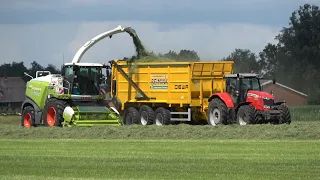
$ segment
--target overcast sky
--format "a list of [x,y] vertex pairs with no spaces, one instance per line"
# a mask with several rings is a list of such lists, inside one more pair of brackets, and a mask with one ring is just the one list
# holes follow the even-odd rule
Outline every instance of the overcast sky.
[[[178,51],[182,49],[189,49],[197,51],[202,60],[217,60],[229,55],[236,48],[247,48],[257,53],[261,51],[268,42],[275,43],[274,38],[284,26],[288,26],[289,18],[292,12],[305,3],[320,5],[320,0],[199,0],[163,0],[159,1],[151,0],[49,0],[45,1],[41,0],[1,0],[0,13],[0,32],[1,38],[0,51],[1,55],[0,63],[7,63],[24,61],[27,67],[35,60],[45,67],[49,62],[59,67],[63,61],[63,53],[65,62],[70,62],[78,49],[87,41],[100,33],[114,28],[120,25],[133,27],[136,31],[148,49],[157,52],[166,52],[170,50]],[[133,42],[128,34],[123,33],[115,36],[111,39],[107,38],[92,47],[83,57],[82,62],[105,62],[117,58],[127,57],[134,54]]]

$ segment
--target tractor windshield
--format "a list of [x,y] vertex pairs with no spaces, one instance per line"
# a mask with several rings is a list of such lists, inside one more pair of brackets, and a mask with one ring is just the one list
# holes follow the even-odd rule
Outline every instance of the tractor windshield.
[[101,67],[91,66],[67,66],[69,67],[65,67],[65,75],[66,77],[71,76],[73,77],[73,90],[72,94],[79,95],[98,95],[99,93],[99,86],[101,83],[101,74],[102,69]]
[[241,84],[241,88],[248,90],[262,91],[261,90],[261,88],[259,80],[257,77],[246,77],[240,80],[242,81]]

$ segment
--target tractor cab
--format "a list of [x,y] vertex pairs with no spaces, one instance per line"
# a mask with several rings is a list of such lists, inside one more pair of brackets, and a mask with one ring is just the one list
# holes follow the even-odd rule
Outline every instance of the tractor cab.
[[236,105],[247,102],[252,102],[254,106],[258,109],[271,108],[272,105],[273,107],[273,102],[274,96],[271,94],[262,91],[262,88],[260,83],[260,79],[257,74],[253,73],[241,73],[239,74],[235,74],[225,75],[226,83],[226,92],[228,92],[231,96],[234,104]]
[[64,84],[64,88],[70,89],[68,94],[77,95],[90,95],[92,96],[101,94],[101,90],[105,89],[104,90],[103,92],[105,93],[106,80],[105,82],[106,77],[103,73],[106,68],[108,67],[103,64],[93,63],[67,63],[62,66],[62,76],[64,76],[65,80],[63,84]]

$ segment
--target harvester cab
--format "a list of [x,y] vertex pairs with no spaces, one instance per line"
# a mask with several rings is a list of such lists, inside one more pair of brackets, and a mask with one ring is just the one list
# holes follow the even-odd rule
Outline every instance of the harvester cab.
[[[210,103],[208,109],[208,123],[212,125],[224,124],[237,123],[241,125],[252,124],[258,124],[267,123],[280,124],[284,123],[291,124],[291,116],[288,108],[284,102],[275,102],[275,96],[271,93],[263,92],[260,82],[260,78],[257,74],[253,73],[240,73],[238,74],[229,74],[224,76],[226,84],[225,88],[225,92],[217,93],[213,94],[209,99]],[[275,78],[273,81],[274,85],[276,83]]]

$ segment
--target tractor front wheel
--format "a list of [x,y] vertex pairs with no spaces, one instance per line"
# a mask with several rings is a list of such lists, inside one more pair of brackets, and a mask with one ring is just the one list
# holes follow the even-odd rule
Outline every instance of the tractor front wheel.
[[248,105],[244,105],[242,106],[238,109],[237,116],[237,123],[240,125],[254,124],[255,120],[257,115],[256,110],[253,106]]
[[30,127],[34,126],[34,121],[35,117],[34,108],[30,106],[28,106],[24,108],[22,114],[21,119],[21,123],[22,127],[28,128],[32,128]]
[[278,105],[277,107],[276,105],[276,110],[277,108],[280,112],[279,124],[291,124],[291,116],[290,111],[288,107],[284,105]]
[[46,104],[44,109],[43,116],[43,121],[45,126],[61,126],[62,122],[64,121],[63,118],[63,112],[66,106],[66,102],[61,100],[55,99],[49,99]]

